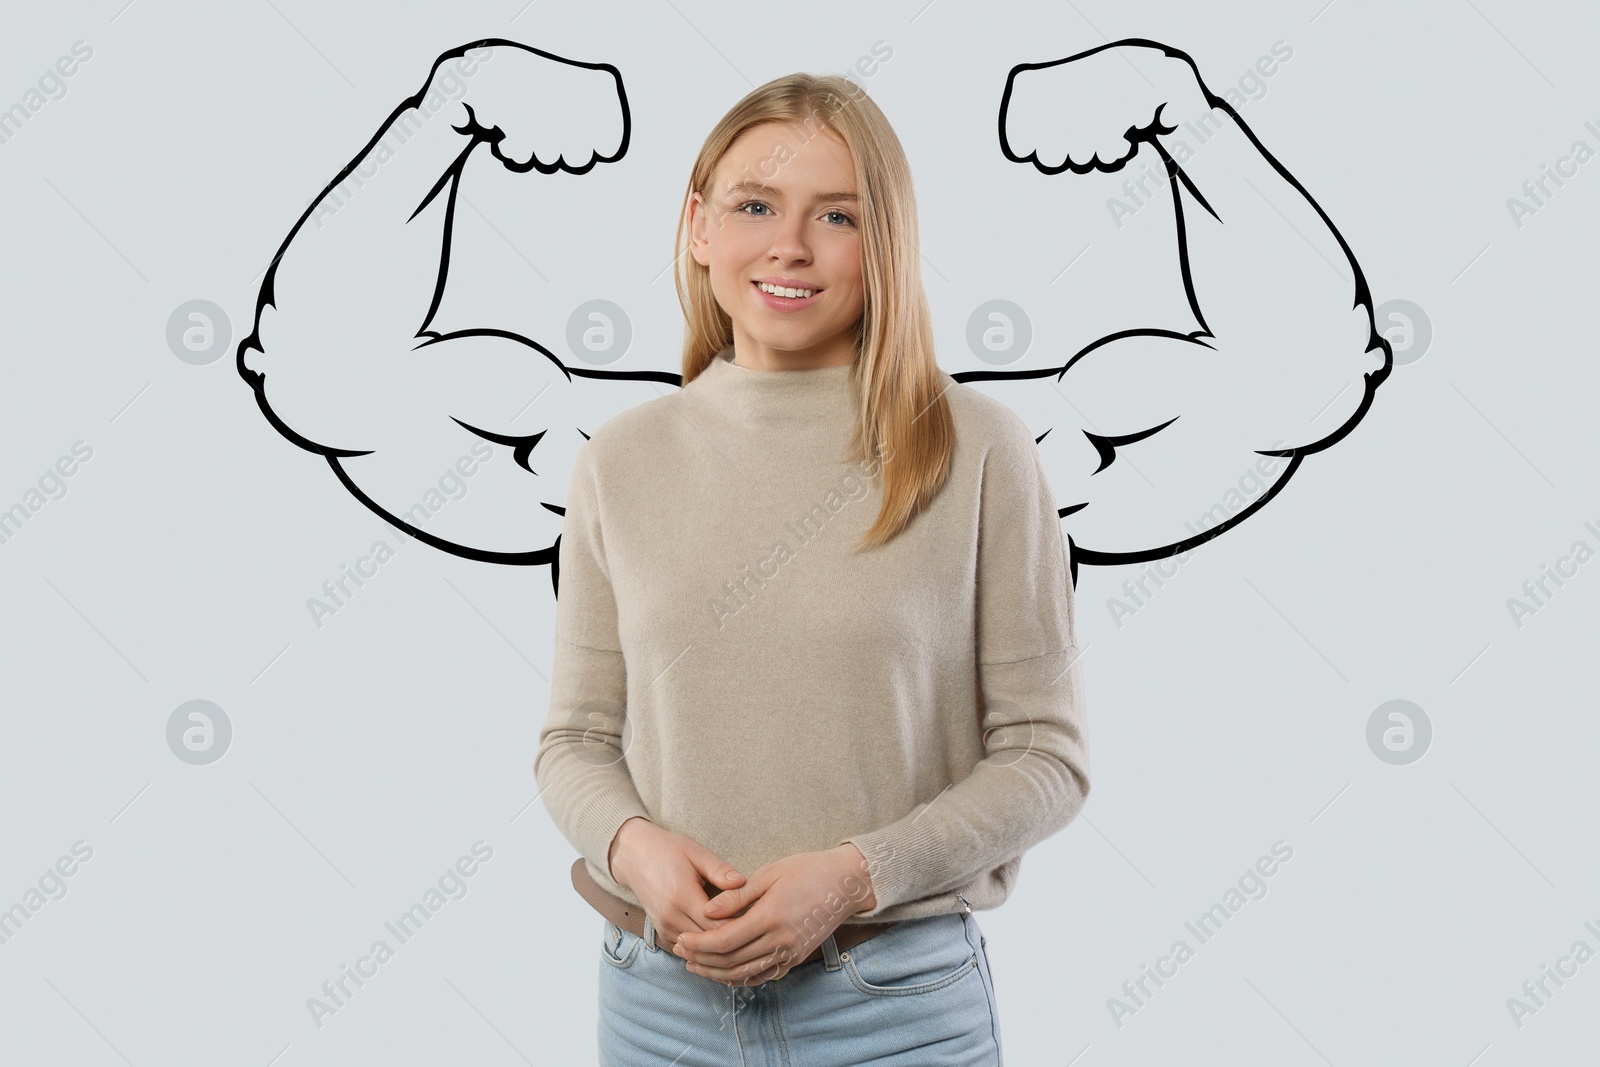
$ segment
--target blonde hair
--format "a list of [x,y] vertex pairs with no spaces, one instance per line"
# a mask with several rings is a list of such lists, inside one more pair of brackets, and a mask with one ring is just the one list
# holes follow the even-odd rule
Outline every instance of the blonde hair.
[[772,121],[802,126],[808,140],[825,131],[842,139],[852,157],[856,180],[865,308],[857,330],[857,356],[850,373],[857,402],[857,425],[850,444],[852,459],[882,458],[883,502],[876,520],[857,545],[876,547],[892,539],[933,499],[948,477],[955,436],[953,420],[935,355],[930,313],[921,279],[917,216],[911,175],[903,147],[881,110],[860,87],[840,76],[795,73],[769,81],[742,98],[709,133],[695,161],[687,187],[675,242],[675,287],[686,318],[681,377],[685,386],[704,371],[716,354],[733,343],[732,321],[715,300],[707,268],[685,254],[690,200],[697,191],[710,202],[715,168],[734,141],[751,127]]

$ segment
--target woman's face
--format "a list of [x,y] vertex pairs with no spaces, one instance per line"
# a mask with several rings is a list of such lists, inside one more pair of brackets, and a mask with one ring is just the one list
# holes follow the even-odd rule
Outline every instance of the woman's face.
[[[754,369],[800,369],[849,363],[855,359],[857,327],[864,308],[858,209],[851,152],[830,130],[816,129],[808,136],[804,126],[772,122],[750,127],[733,143],[718,164],[706,194],[692,194],[690,226],[691,250],[697,262],[708,267],[714,297],[733,322],[735,362]],[[758,283],[771,280],[786,289],[813,289],[811,296],[799,298],[763,292]]]

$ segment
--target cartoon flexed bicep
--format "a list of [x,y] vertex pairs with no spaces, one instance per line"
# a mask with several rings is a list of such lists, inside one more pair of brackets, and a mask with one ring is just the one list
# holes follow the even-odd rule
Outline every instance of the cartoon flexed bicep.
[[[1236,525],[1281,490],[1305,456],[1334,444],[1358,422],[1391,366],[1390,347],[1376,329],[1367,285],[1348,247],[1322,209],[1256,138],[1228,102],[1207,90],[1188,55],[1154,42],[1127,39],[1053,62],[1017,65],[1009,75],[1000,107],[1000,143],[1007,158],[1053,176],[1122,170],[1144,148],[1155,155],[1174,212],[1177,261],[1172,271],[1183,290],[1191,322],[1162,325],[1140,321],[1093,341],[1052,368],[961,372],[952,376],[1031,412],[1042,406],[1021,397],[1047,390],[1048,423],[1034,426],[1078,565],[1137,562],[1184,551]],[[1148,292],[1162,272],[1145,269],[1125,283]]]
[[552,563],[569,473],[585,434],[572,415],[576,391],[603,387],[597,379],[642,378],[677,385],[680,376],[661,372],[610,373],[565,367],[546,346],[492,323],[442,333],[434,326],[449,276],[452,233],[467,164],[482,145],[506,169],[529,174],[530,185],[559,170],[579,175],[625,154],[629,133],[627,100],[618,71],[609,65],[578,62],[498,38],[441,54],[419,92],[399,103],[378,131],[301,216],[266,272],[257,302],[255,330],[238,347],[238,367],[271,423],[295,444],[323,455],[348,490],[388,521],[436,547],[471,558],[510,563]]

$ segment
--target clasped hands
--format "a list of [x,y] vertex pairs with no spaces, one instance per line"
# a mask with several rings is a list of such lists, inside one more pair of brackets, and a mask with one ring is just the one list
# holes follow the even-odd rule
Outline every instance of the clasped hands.
[[673,949],[691,972],[728,985],[757,985],[783,976],[837,928],[847,917],[876,907],[864,856],[854,844],[847,843],[833,849],[793,854],[757,869],[742,885],[726,889],[706,901],[699,916],[691,915],[703,928],[680,933]]

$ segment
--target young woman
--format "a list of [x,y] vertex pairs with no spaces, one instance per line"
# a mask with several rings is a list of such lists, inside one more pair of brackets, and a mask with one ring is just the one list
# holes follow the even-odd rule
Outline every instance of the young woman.
[[678,236],[679,296],[687,318],[680,391],[623,411],[598,427],[577,454],[562,528],[552,694],[534,770],[550,815],[579,852],[574,886],[604,917],[598,964],[600,1062],[628,1066],[754,1063],[1000,1064],[1002,1052],[994,986],[976,911],[1001,905],[1015,885],[1023,853],[1070,822],[1090,788],[1067,551],[1054,499],[1028,426],[1005,405],[957,383],[937,367],[919,265],[913,186],[901,144],[875,103],[845,78],[794,74],[751,91],[711,131],[693,167]]

